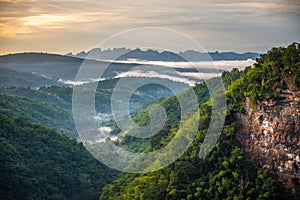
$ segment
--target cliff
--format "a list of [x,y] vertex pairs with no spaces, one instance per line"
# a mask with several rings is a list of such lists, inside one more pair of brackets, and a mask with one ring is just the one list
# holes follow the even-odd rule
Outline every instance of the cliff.
[[258,102],[258,106],[256,110],[249,107],[249,98],[246,98],[245,107],[246,112],[243,114],[239,113],[235,115],[236,119],[239,123],[237,128],[236,137],[244,147],[247,154],[254,159],[259,168],[269,171],[279,178],[285,185],[292,189],[295,195],[300,196],[300,113],[300,90],[281,90],[280,92],[281,100],[275,101],[264,101]]

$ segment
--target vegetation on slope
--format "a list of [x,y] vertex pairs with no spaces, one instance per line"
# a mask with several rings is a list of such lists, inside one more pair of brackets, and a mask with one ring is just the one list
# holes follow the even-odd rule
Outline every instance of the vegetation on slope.
[[[172,96],[168,98],[162,98],[158,100],[145,104],[132,112],[131,115],[133,120],[140,126],[145,126],[150,123],[149,110],[150,107],[156,104],[158,104],[165,108],[166,113],[167,117],[163,130],[162,130],[151,138],[139,138],[129,135],[120,135],[120,139],[116,144],[123,147],[121,148],[127,149],[133,152],[153,151],[155,141],[159,140],[163,140],[165,138],[169,135],[170,130],[178,130],[178,127],[181,116],[180,104],[176,96]],[[205,102],[209,99],[209,92],[207,87],[204,82],[199,84],[193,88],[198,100],[199,106]],[[114,129],[117,135],[120,131],[118,127],[114,123]],[[186,92],[184,91],[177,95],[181,96]],[[170,141],[173,138],[169,138]]]
[[75,139],[70,139],[66,136],[44,126],[30,123],[24,118],[11,117],[1,111],[0,119],[0,199],[45,199],[54,200],[75,199],[79,200],[84,199],[98,199],[101,192],[101,188],[112,181],[118,176],[117,172],[105,166],[93,158],[86,150],[82,144],[78,144]]
[[[234,128],[235,124],[228,118],[227,124],[224,128],[220,140],[210,154],[203,159],[198,158],[198,154],[205,135],[210,115],[209,116],[210,104],[205,102],[201,107],[201,112],[205,115],[201,115],[200,123],[202,127],[198,132],[196,137],[191,147],[176,162],[165,168],[155,172],[135,175],[129,174],[123,174],[123,176],[112,184],[105,187],[100,199],[177,199],[273,199],[278,199],[290,197],[287,190],[278,182],[267,173],[256,169],[253,161],[244,155],[242,148],[234,137]],[[176,129],[172,129],[167,132],[165,137],[157,139],[153,138],[151,142],[153,150],[167,144],[176,133]]]
[[41,76],[36,74],[30,73],[18,72],[13,70],[0,68],[0,87],[9,87],[13,86],[24,87],[38,87],[43,86],[58,85],[62,85],[59,83]]
[[55,129],[65,134],[70,137],[77,137],[77,133],[74,125],[71,112],[66,110],[62,109],[33,100],[27,98],[15,96],[5,95],[0,95],[0,110],[9,113],[10,115],[22,117],[27,119],[32,122],[39,123],[44,125]]
[[[49,87],[44,86],[37,89],[35,89],[20,87],[0,88],[0,94],[6,94],[24,97],[31,99],[57,107],[68,110],[71,110],[72,106],[72,88],[64,86],[64,87],[53,86]],[[130,109],[132,110],[136,109],[142,105],[160,98],[167,97],[174,95],[169,89],[157,84],[148,84],[134,91],[130,100]],[[119,79],[107,79],[99,82],[95,93],[95,97],[96,103],[95,107],[97,112],[106,113],[111,113],[111,99],[113,90]],[[164,81],[174,84],[176,89],[178,90],[174,92],[180,92],[187,86],[183,83],[175,82],[169,80],[159,79]],[[137,83],[142,81],[146,78],[139,78],[125,77],[129,82],[133,82]],[[158,83],[159,78],[151,78],[153,82],[157,81]],[[78,87],[85,87],[84,85]]]
[[68,110],[70,111],[72,106],[71,104],[72,88],[66,87],[59,87],[53,86],[51,87],[42,87],[38,89],[35,89],[20,87],[0,88],[0,94],[14,96],[26,98],[35,101],[56,107],[57,108]]
[[[222,77],[227,90],[229,104],[228,113],[221,137],[213,150],[203,159],[198,158],[198,154],[207,130],[210,117],[210,111],[211,101],[203,103],[200,108],[200,126],[194,142],[184,155],[170,166],[155,172],[144,174],[125,174],[113,183],[105,187],[100,199],[250,199],[292,199],[291,192],[266,171],[258,170],[252,160],[244,154],[243,149],[235,138],[235,128],[238,124],[235,123],[233,115],[235,111],[243,111],[242,107],[246,96],[250,97],[251,103],[255,108],[257,100],[269,100],[278,98],[278,92],[282,89],[292,89],[299,88],[299,79],[300,75],[299,70],[299,45],[295,43],[286,48],[274,48],[257,60],[257,64],[253,67],[249,67],[241,72],[236,69],[230,72],[223,73]],[[157,149],[169,142],[176,133],[176,122],[162,131],[160,136],[151,138],[151,145],[152,149]],[[169,107],[176,107],[176,104],[169,100]],[[147,121],[147,119],[142,117],[141,121]],[[139,117],[135,120],[139,121]]]
[[[200,159],[198,154],[203,142],[210,121],[212,101],[208,100],[208,92],[204,83],[194,88],[199,99],[200,109],[200,125],[196,136],[191,146],[177,161],[165,168],[158,171],[145,174],[124,174],[111,184],[107,185],[117,177],[118,173],[106,167],[94,159],[85,149],[82,144],[78,144],[75,140],[44,126],[30,123],[23,118],[11,117],[6,113],[18,115],[34,120],[40,117],[44,121],[50,120],[47,125],[51,125],[51,119],[55,112],[64,116],[60,109],[71,110],[71,89],[66,87],[43,87],[37,90],[22,88],[1,89],[1,93],[10,94],[15,96],[1,96],[2,109],[0,111],[0,199],[98,199],[101,192],[101,199],[218,199],[291,199],[289,192],[283,185],[267,172],[258,170],[251,159],[244,154],[243,149],[235,138],[235,129],[237,125],[234,120],[233,115],[235,111],[243,111],[242,106],[246,96],[250,98],[253,108],[259,100],[267,100],[276,99],[281,89],[298,89],[300,85],[299,60],[299,45],[295,43],[286,48],[274,48],[257,60],[257,64],[242,71],[235,70],[223,73],[222,77],[224,81],[227,92],[229,104],[228,116],[219,141],[213,150],[204,159]],[[124,146],[133,151],[153,151],[169,143],[177,133],[180,117],[180,108],[175,97],[161,99],[156,102],[164,106],[168,116],[166,125],[160,133],[148,140],[150,144],[143,147],[144,141],[139,141],[134,138],[125,138],[120,145]],[[149,123],[148,110],[150,103],[132,114],[135,121],[144,125]],[[100,92],[109,99],[110,89],[103,87]],[[35,101],[43,102],[47,104],[39,103]],[[44,112],[49,112],[48,116]]]
[[294,43],[285,48],[283,47],[273,48],[259,58],[254,66],[255,67],[248,67],[241,73],[241,77],[230,86],[227,91],[227,95],[230,100],[230,106],[232,106],[234,111],[242,111],[242,105],[245,101],[245,97],[249,97],[250,103],[254,109],[257,105],[258,101],[276,99],[280,98],[279,95],[280,91],[285,89],[296,90],[300,89],[300,47],[298,43]]

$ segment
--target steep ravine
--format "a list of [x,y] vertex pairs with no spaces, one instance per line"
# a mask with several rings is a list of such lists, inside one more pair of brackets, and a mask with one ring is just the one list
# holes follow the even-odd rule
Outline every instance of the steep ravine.
[[281,100],[275,101],[263,101],[258,103],[257,109],[250,108],[248,99],[246,98],[245,106],[246,114],[236,114],[236,119],[239,124],[237,128],[236,137],[244,147],[247,154],[254,159],[258,167],[262,169],[267,170],[279,178],[287,187],[291,188],[293,192],[296,196],[300,196],[300,90],[284,90],[280,92]]

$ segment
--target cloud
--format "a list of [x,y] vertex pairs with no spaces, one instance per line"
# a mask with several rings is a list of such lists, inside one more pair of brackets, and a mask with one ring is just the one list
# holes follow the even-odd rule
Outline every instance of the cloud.
[[[182,75],[178,74],[174,76],[171,75],[161,74],[157,72],[153,71],[147,71],[147,72],[140,70],[136,70],[132,71],[129,71],[124,73],[120,73],[120,74],[116,76],[117,78],[128,77],[140,77],[157,78],[168,79],[176,82],[180,82],[189,84],[190,86],[194,86],[196,82],[195,80],[189,79],[186,77]],[[201,79],[198,75],[198,80],[200,81]],[[194,79],[196,78],[194,77],[193,77]],[[191,77],[193,76],[188,76]]]
[[[207,61],[195,62],[175,62],[153,61],[139,61],[141,62],[136,61],[130,62],[132,61],[123,61],[119,63],[133,63],[142,64],[141,69],[137,69],[132,71],[125,72],[115,76],[119,78],[126,77],[153,77],[151,78],[157,77],[165,79],[173,80],[174,81],[186,83],[192,86],[196,83],[202,80],[206,80],[213,77],[217,77],[221,75],[221,71],[224,70],[228,71],[234,68],[243,69],[248,66],[252,66],[256,61],[249,59],[248,60],[234,61],[215,61],[211,62]],[[188,72],[190,70],[186,70],[187,72],[183,72],[164,69],[165,67],[168,68],[179,69],[177,68],[188,69],[196,69],[199,71]],[[157,66],[164,66],[162,67],[155,67],[152,69],[156,69],[156,71],[149,71],[142,70],[145,65],[150,66],[154,65]]]
[[[188,62],[176,62],[156,61],[141,61],[137,60],[121,61],[114,61],[112,62],[119,63],[127,63],[127,64],[131,63],[138,64],[147,65],[151,66],[151,65],[168,67],[173,68],[181,68],[185,69],[190,68],[195,68],[201,71],[201,70],[205,69],[205,70],[209,69],[213,71],[217,71],[228,70],[228,71],[234,68],[243,69],[248,66],[252,66],[255,62],[255,60],[249,59],[247,60],[234,60],[230,61],[226,60],[222,61],[208,61]],[[113,61],[108,61],[111,62]]]
[[[37,46],[42,41],[51,39],[57,41],[55,48],[50,43],[49,49],[58,49],[65,50],[67,45],[59,41],[71,42],[79,50],[88,44],[98,42],[115,33],[133,28],[149,26],[173,28],[183,32],[200,41],[210,50],[231,50],[235,47],[239,51],[245,49],[250,46],[260,51],[277,43],[286,43],[292,40],[299,40],[300,0],[252,0],[248,1],[236,0],[227,1],[223,0],[206,1],[202,0],[181,1],[177,0],[170,1],[154,0],[132,0],[128,1],[118,0],[111,1],[105,0],[98,1],[88,0],[0,0],[0,40],[14,40],[19,42],[20,47],[25,45],[27,40],[37,41],[31,45]],[[81,40],[84,36],[87,40]],[[10,48],[8,45],[2,48]]]

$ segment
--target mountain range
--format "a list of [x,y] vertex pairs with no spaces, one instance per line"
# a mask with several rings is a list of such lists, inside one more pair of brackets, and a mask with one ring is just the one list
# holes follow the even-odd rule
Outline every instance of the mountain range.
[[[30,53],[0,56],[0,68],[3,73],[1,80],[8,84],[0,89],[0,199],[80,199],[95,200],[100,198],[104,200],[127,199],[188,199],[192,200],[201,199],[299,199],[300,191],[299,131],[300,123],[300,47],[298,42],[285,47],[273,48],[259,58],[254,65],[243,70],[235,69],[223,72],[220,76],[198,84],[192,88],[195,92],[199,105],[199,124],[195,137],[185,136],[184,141],[193,140],[188,149],[174,162],[168,166],[157,171],[136,174],[130,173],[121,173],[107,167],[95,159],[85,148],[84,144],[78,140],[72,117],[72,87],[61,86],[50,86],[53,82],[58,83],[59,78],[72,78],[84,59],[51,54]],[[100,127],[112,125],[114,140],[105,140],[133,153],[146,153],[160,150],[171,143],[181,134],[180,130],[184,123],[192,124],[196,120],[192,117],[182,117],[182,107],[178,100],[187,90],[178,93],[177,97],[172,95],[170,91],[154,93],[163,90],[153,85],[137,89],[129,101],[134,105],[130,114],[134,122],[141,126],[147,125],[151,120],[149,114],[154,105],[161,105],[166,110],[166,120],[162,129],[151,138],[140,138],[127,134],[122,134],[120,127],[111,120],[111,124],[105,124],[94,116]],[[206,83],[222,78],[226,90],[227,114],[220,138],[211,151],[204,158],[199,158],[199,152],[204,146],[211,119],[220,117],[211,111],[219,95],[210,94]],[[112,93],[119,79],[110,77],[99,84],[95,96],[95,109],[109,117]],[[127,70],[136,64],[112,63],[113,68],[106,72],[107,76],[122,70]],[[163,151],[152,164],[156,165],[164,162]],[[146,160],[141,159],[136,167],[148,164]],[[9,87],[19,81],[25,87]],[[89,60],[91,64],[107,64],[101,61]],[[33,84],[46,86],[37,88],[31,88]],[[186,126],[185,129],[189,131],[190,127]],[[111,152],[107,147],[104,151]],[[174,86],[179,89],[180,85]]]
[[164,61],[175,62],[198,61],[208,61],[215,60],[213,61],[226,60],[241,60],[254,59],[259,58],[259,53],[249,52],[244,53],[228,52],[211,52],[205,53],[192,50],[187,50],[183,52],[176,53],[169,51],[164,51],[160,52],[155,50],[147,49],[149,50],[143,50],[139,48],[133,49],[129,49],[122,47],[124,48],[115,48],[106,50],[102,50],[99,48],[94,48],[87,52],[83,51],[74,55],[75,54],[69,53],[65,55],[80,58],[86,58],[100,60],[129,60],[133,59],[137,60],[154,61]]
[[[164,72],[170,71],[170,67],[177,73],[172,75],[169,79],[181,77],[195,73],[212,74],[209,76],[216,76],[227,68],[221,68],[213,67],[212,64],[204,65],[197,69],[191,65],[183,65],[185,66],[175,65],[180,61],[184,61],[183,58],[176,54],[171,52],[159,52],[151,50],[145,51],[137,50],[128,52],[128,53],[121,56],[114,62],[108,61],[112,58],[121,54],[121,53],[130,50],[123,48],[125,49],[118,49],[102,51],[98,49],[92,50],[87,59],[83,58],[88,54],[84,53],[78,54],[78,57],[68,54],[68,56],[48,53],[20,53],[4,55],[0,56],[0,86],[5,87],[19,86],[28,87],[55,86],[60,86],[65,85],[69,86],[77,84],[75,81],[77,72],[82,65],[89,66],[89,73],[95,75],[94,80],[87,80],[84,82],[90,82],[99,79],[104,79],[128,76],[128,73],[135,72],[132,74],[145,76],[149,70],[155,72],[155,76],[157,77]],[[132,62],[134,63],[130,63],[121,61],[120,60],[130,59],[128,57],[140,60],[149,60],[153,61],[162,60],[159,64]],[[195,60],[197,56],[197,52],[191,51],[185,53],[190,60]],[[163,66],[164,61],[173,61],[170,66]],[[240,67],[239,64],[232,63],[229,65],[236,67]],[[101,77],[96,76],[100,71],[103,72]],[[187,78],[194,81],[195,77],[191,76]],[[208,55],[198,53],[204,57]],[[245,55],[244,59],[249,58],[249,56]],[[224,56],[226,53],[219,53]],[[233,54],[228,54],[227,58]],[[186,83],[186,80],[180,80],[183,81]],[[230,58],[234,59],[234,56]]]

